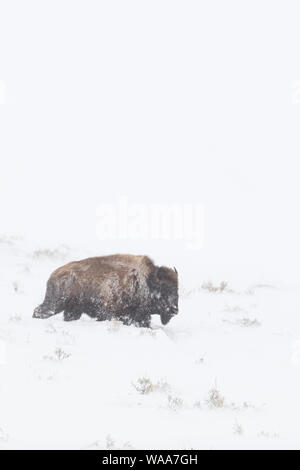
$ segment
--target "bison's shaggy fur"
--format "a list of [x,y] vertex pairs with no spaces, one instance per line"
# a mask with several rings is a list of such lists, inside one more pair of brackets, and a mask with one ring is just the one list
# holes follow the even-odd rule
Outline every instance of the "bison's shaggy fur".
[[100,320],[118,319],[125,324],[133,324],[146,327],[150,326],[152,314],[159,314],[163,324],[168,323],[172,316],[178,313],[178,278],[177,271],[164,267],[158,267],[146,256],[122,255],[113,255],[109,256],[96,257],[70,263],[54,271],[48,280],[45,298],[43,303],[34,310],[33,318],[48,318],[63,311],[65,320],[67,321],[79,319],[83,313]]

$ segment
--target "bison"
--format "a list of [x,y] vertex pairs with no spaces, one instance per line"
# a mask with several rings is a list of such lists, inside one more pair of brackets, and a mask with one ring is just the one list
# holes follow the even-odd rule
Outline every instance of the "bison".
[[100,321],[105,320],[117,319],[128,325],[132,324],[143,327],[150,327],[152,314],[159,314],[163,325],[167,324],[173,316],[178,313],[178,275],[176,269],[155,266],[151,259],[146,256],[124,255],[119,254],[109,256],[95,257],[69,263],[59,268],[53,272],[48,281],[44,302],[34,310],[33,318],[45,319],[64,311],[64,321],[78,320],[83,313]]

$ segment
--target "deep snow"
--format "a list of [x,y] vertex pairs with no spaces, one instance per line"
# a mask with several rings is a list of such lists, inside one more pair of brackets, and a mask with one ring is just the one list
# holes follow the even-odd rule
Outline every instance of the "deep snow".
[[[299,448],[299,412],[300,322],[299,318],[300,296],[296,288],[286,285],[259,285],[255,279],[238,287],[230,283],[223,292],[211,292],[201,286],[210,279],[194,279],[192,284],[181,278],[180,314],[164,328],[157,317],[153,319],[153,330],[122,326],[116,322],[94,322],[84,315],[80,321],[64,323],[61,314],[48,320],[32,319],[33,310],[43,298],[46,280],[53,269],[70,260],[88,256],[90,252],[61,247],[56,251],[40,251],[25,240],[2,238],[0,283],[1,288],[0,343],[0,449],[7,449],[50,449],[127,448],[144,449]],[[219,285],[219,280],[212,279],[213,285]]]

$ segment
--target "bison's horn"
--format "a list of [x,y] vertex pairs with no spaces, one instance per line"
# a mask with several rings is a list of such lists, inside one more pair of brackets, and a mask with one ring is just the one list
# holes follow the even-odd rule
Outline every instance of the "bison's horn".
[[178,274],[178,273],[175,267],[173,268],[176,274]]

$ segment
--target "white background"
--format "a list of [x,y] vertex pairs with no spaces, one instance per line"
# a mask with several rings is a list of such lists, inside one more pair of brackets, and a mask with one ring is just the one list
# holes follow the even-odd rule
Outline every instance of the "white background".
[[[32,1],[0,0],[0,284],[1,288],[0,339],[5,346],[5,363],[0,366],[0,448],[169,448],[299,448],[299,311],[299,247],[300,61],[299,1],[199,1],[186,0]],[[60,264],[83,256],[126,251],[150,255],[159,264],[178,267],[180,284],[180,314],[165,328],[154,322],[154,331],[90,321],[86,318],[66,325],[60,315],[44,322],[32,319],[33,309],[42,301],[48,274]],[[102,241],[97,238],[97,208],[104,203],[116,203],[124,196],[132,203],[199,204],[205,208],[205,244],[200,251],[187,250],[185,243],[147,240],[131,241]],[[172,391],[140,396],[133,386],[143,376],[155,383],[165,379]],[[211,409],[207,401],[212,388],[217,388],[226,401],[220,409]],[[211,278],[214,285],[229,280],[229,291],[213,294],[200,287]],[[167,393],[182,400],[180,410],[170,410]],[[68,357],[61,362],[54,356],[57,348],[63,349]],[[12,235],[24,235],[24,240],[13,239]]]
[[[38,240],[53,238],[58,241],[80,240],[83,245],[96,240],[96,208],[103,202],[113,202],[125,194],[131,202],[202,203],[206,211],[206,248],[195,255],[200,263],[205,258],[244,268],[254,267],[259,275],[293,276],[298,272],[300,231],[298,219],[299,183],[299,146],[300,98],[293,86],[299,87],[299,4],[295,1],[88,1],[0,1],[0,79],[6,87],[6,98],[0,109],[0,147],[1,165],[0,188],[1,232],[24,234]],[[151,245],[141,245],[140,249],[151,253]]]

